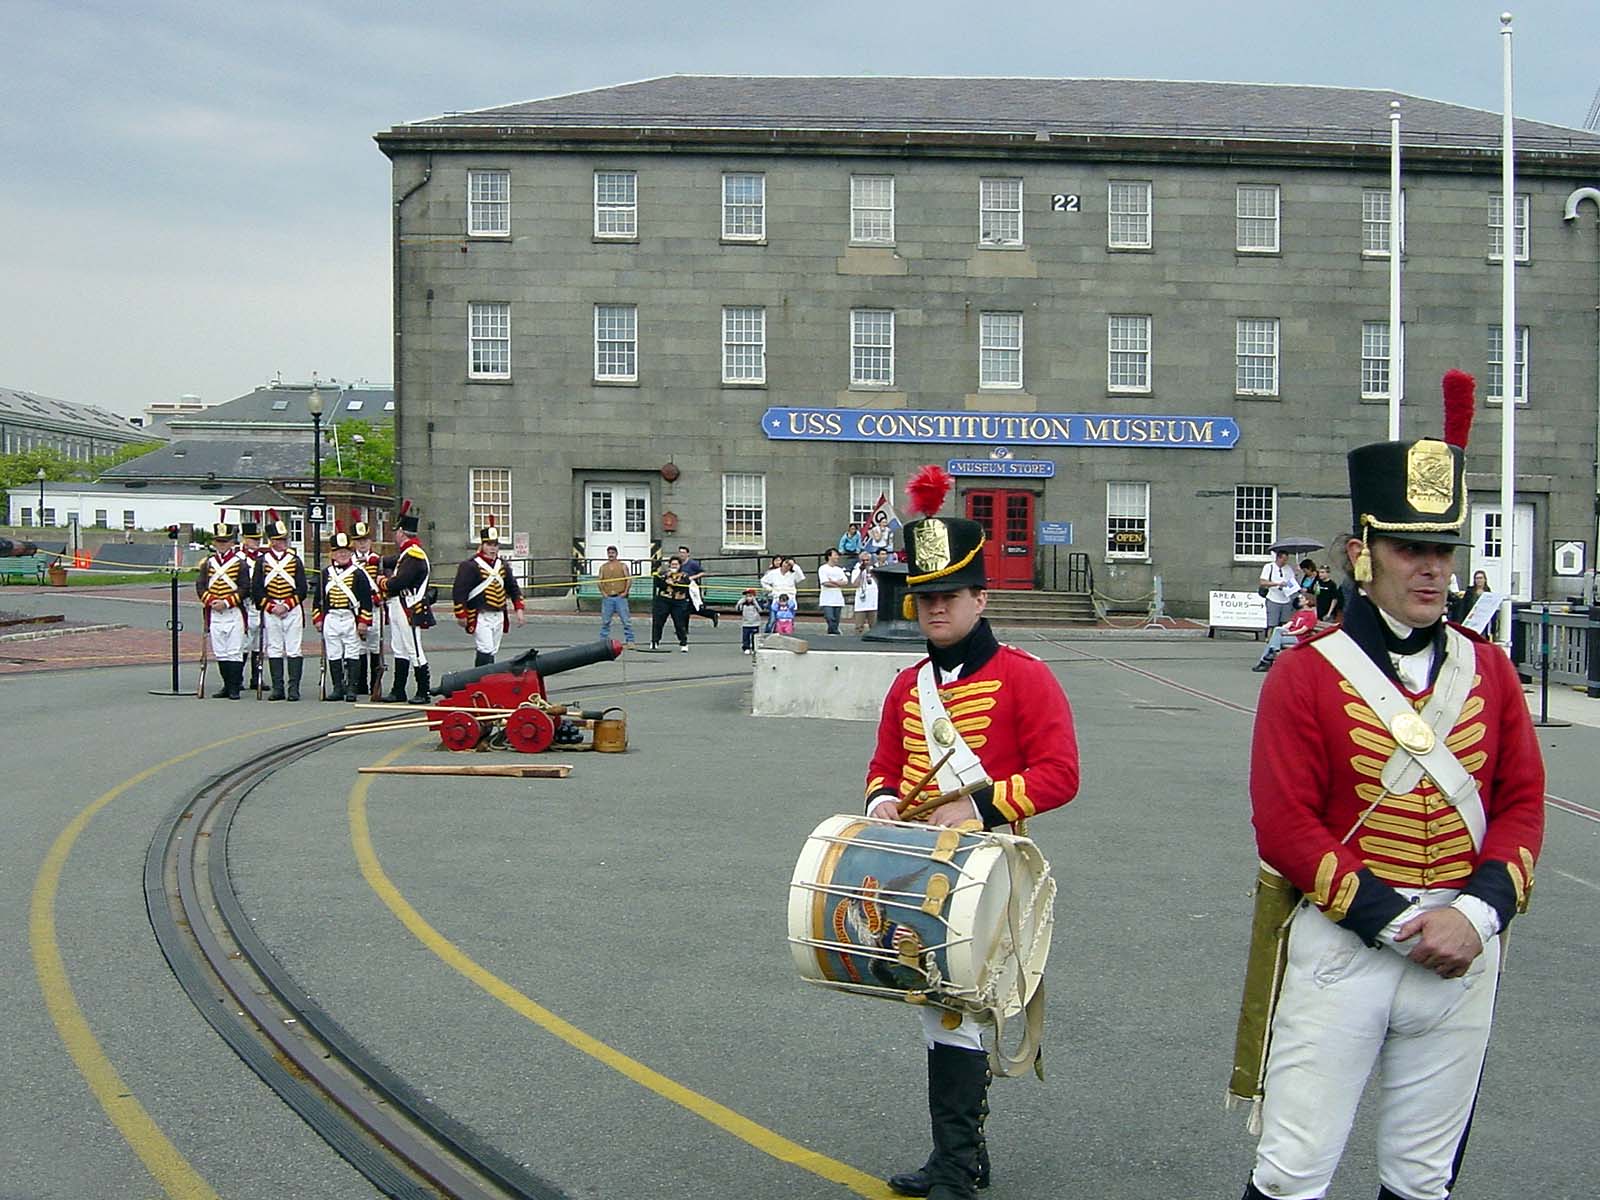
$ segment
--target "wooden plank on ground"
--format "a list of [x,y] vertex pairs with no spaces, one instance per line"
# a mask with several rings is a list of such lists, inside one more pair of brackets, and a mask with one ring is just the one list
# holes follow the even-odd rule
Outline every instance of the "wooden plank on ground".
[[528,778],[567,778],[573,769],[569,764],[515,764],[403,765],[363,766],[358,768],[358,773],[371,774],[437,775],[485,776]]

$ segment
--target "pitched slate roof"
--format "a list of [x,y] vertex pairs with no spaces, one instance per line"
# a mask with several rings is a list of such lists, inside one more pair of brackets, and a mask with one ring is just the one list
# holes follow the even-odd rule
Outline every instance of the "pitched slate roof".
[[[1389,144],[1389,102],[1401,102],[1403,143],[1410,145],[1478,147],[1499,145],[1501,120],[1497,113],[1381,89],[1161,80],[910,77],[783,77],[676,75],[474,111],[453,113],[394,127],[390,135],[488,127],[502,130],[561,129],[894,132],[1241,139]],[[1516,135],[1526,148],[1600,151],[1600,135],[1541,122],[1517,120]]]
[[130,442],[151,440],[162,436],[132,426],[127,418],[95,406],[68,402],[17,389],[0,386],[0,421],[8,418],[34,425],[47,424],[52,427]]
[[[256,388],[250,393],[194,413],[175,414],[165,423],[177,435],[209,428],[244,424],[284,425],[310,428],[313,422],[307,405],[312,385],[306,384],[272,384]],[[393,388],[343,384],[332,380],[319,383],[318,390],[323,402],[323,421],[325,425],[344,419],[361,419],[380,423],[393,418],[393,410],[384,408],[394,400]]]
[[144,479],[153,482],[165,480],[204,480],[213,476],[217,482],[250,482],[278,478],[296,478],[310,473],[311,446],[300,441],[266,440],[245,443],[237,439],[184,438],[112,468],[99,477],[105,481]]

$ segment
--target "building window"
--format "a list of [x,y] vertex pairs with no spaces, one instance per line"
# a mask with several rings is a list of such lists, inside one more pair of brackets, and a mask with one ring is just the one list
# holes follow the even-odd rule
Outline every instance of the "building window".
[[1270,547],[1276,539],[1276,487],[1269,485],[1236,485],[1233,542],[1233,556],[1236,561],[1266,561],[1272,557]]
[[595,171],[594,176],[594,235],[599,238],[633,238],[637,236],[637,173],[632,171]]
[[102,509],[96,509],[94,524],[96,528],[110,528],[108,523],[109,517],[108,510]]
[[352,399],[347,402],[346,407],[346,412],[360,412],[364,407],[364,399]]
[[468,233],[472,236],[507,236],[510,232],[510,172],[505,170],[469,170],[467,174],[469,202],[468,209]]
[[982,388],[1022,388],[1022,357],[1023,318],[1021,313],[1005,313],[985,312],[980,314],[980,360],[979,383]]
[[1148,526],[1149,484],[1144,482],[1108,482],[1107,487],[1107,555],[1111,558],[1124,558],[1145,559],[1149,557]]
[[1275,252],[1279,250],[1279,189],[1277,185],[1238,185],[1236,193],[1236,248],[1242,252]]
[[889,500],[893,494],[894,486],[892,476],[852,476],[850,480],[850,512],[849,521],[865,528],[871,523],[873,514],[881,502]]
[[894,178],[890,176],[851,176],[851,242],[891,245],[895,240],[894,217]]
[[850,381],[852,385],[892,386],[894,382],[894,310],[859,309],[851,311],[851,372]]
[[[1385,399],[1389,397],[1390,371],[1390,348],[1389,325],[1388,321],[1369,321],[1362,324],[1361,377],[1361,397],[1368,399]],[[1402,322],[1400,348],[1403,355],[1405,335],[1405,329]]]
[[723,307],[723,329],[722,379],[724,383],[765,383],[765,310],[761,307]]
[[510,378],[510,305],[506,302],[470,302],[469,307],[469,378]]
[[[1493,325],[1488,328],[1488,362],[1486,400],[1495,403],[1502,402],[1504,395],[1504,361],[1503,326]],[[1514,384],[1516,403],[1527,403],[1528,390],[1529,326],[1518,326]]]
[[1279,322],[1274,318],[1241,318],[1236,323],[1236,394],[1251,396],[1274,396],[1278,394]]
[[[1362,189],[1362,254],[1371,257],[1388,257],[1390,249],[1390,234],[1391,194],[1389,189]],[[1405,193],[1402,189],[1400,200],[1400,238],[1402,255],[1405,250]]]
[[980,180],[980,243],[984,245],[1008,245],[1019,246],[1023,244],[1022,209],[1022,179],[986,178]]
[[646,501],[643,496],[629,495],[624,498],[624,530],[628,533],[642,534],[646,532]]
[[1107,210],[1108,230],[1108,247],[1120,249],[1142,249],[1151,247],[1152,184],[1147,181],[1114,181],[1109,181]]
[[122,510],[122,526],[124,530],[132,530],[136,528],[136,523],[135,510]]
[[41,509],[41,526],[54,526],[56,523],[56,514],[54,508],[49,507]]
[[762,240],[765,236],[765,178],[763,174],[748,173],[722,175],[723,208],[722,235],[724,239],[745,240]]
[[480,529],[493,525],[503,531],[510,528],[512,523],[510,469],[500,467],[476,467],[469,470],[469,499],[470,525],[468,536],[472,544],[476,544]]
[[[1493,192],[1488,199],[1489,257],[1493,261],[1503,259],[1504,244],[1503,194]],[[1529,215],[1529,194],[1515,194],[1514,261],[1526,263],[1529,259],[1528,229]]]
[[20,511],[20,524],[24,527],[28,527],[34,524],[34,510],[29,507],[22,507]]
[[637,345],[637,307],[632,305],[595,305],[595,379],[600,380],[633,382],[638,379]]
[[1116,315],[1108,318],[1108,391],[1147,393],[1151,390],[1150,362],[1152,317],[1145,315]]
[[765,476],[761,474],[724,474],[722,478],[723,490],[723,548],[758,550],[765,548]]

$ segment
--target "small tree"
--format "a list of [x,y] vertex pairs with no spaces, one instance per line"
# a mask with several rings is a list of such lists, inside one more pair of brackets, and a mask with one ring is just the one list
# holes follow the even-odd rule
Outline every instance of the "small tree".
[[[392,422],[374,425],[362,420],[344,420],[335,425],[341,474],[346,478],[390,485],[394,483],[395,434]],[[322,456],[324,470],[328,468],[329,453],[325,450]]]

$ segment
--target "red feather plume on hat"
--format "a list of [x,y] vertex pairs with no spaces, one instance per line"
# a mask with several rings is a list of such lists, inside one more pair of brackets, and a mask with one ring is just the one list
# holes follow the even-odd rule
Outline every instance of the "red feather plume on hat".
[[272,522],[277,522],[279,519],[279,514],[275,508],[269,508],[267,515],[267,519]]
[[1474,416],[1475,396],[1475,380],[1473,376],[1458,369],[1452,369],[1443,375],[1442,384],[1444,412],[1443,423],[1443,437],[1447,443],[1462,449],[1466,448]]
[[906,488],[909,509],[912,513],[927,517],[935,515],[942,506],[953,484],[951,476],[936,464],[930,464],[920,469],[908,482]]
[[408,498],[402,500],[398,515],[403,518],[409,511],[412,506],[412,501]]

